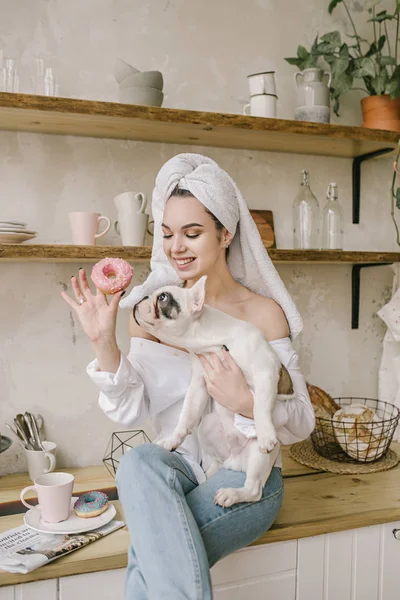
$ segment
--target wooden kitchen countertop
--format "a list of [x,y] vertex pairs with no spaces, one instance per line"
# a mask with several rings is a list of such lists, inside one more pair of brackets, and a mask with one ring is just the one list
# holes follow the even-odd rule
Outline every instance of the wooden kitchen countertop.
[[[285,479],[285,492],[283,506],[272,528],[256,541],[255,545],[295,539],[400,520],[400,465],[387,471],[363,475],[338,475],[316,471],[302,466],[290,459],[288,449],[284,447],[283,458],[283,471]],[[26,575],[18,575],[0,571],[0,586],[11,585],[33,581],[126,567],[129,536],[127,529],[123,528],[92,544],[55,561]],[[114,486],[114,482],[104,465],[79,469],[68,469],[75,477],[74,494],[91,489],[106,489]],[[22,488],[31,483],[26,474],[0,477],[1,504],[16,501]],[[0,533],[23,524],[23,514],[0,517]],[[123,519],[120,503],[115,501],[118,513],[117,518]],[[400,444],[392,444],[393,449],[400,453]]]

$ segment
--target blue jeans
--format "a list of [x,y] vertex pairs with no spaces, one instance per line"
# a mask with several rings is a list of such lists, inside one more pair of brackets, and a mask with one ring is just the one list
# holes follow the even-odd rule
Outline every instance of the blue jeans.
[[223,508],[213,503],[215,492],[221,487],[242,487],[245,479],[245,473],[222,469],[205,482],[199,485],[188,463],[177,452],[169,452],[154,444],[144,444],[131,450],[123,456],[116,477],[119,496],[123,506],[131,540],[129,551],[125,590],[125,600],[212,600],[212,590],[209,570],[218,560],[258,539],[273,523],[281,507],[283,496],[283,480],[280,468],[274,467],[263,491],[262,498],[257,503],[239,503],[230,508]]

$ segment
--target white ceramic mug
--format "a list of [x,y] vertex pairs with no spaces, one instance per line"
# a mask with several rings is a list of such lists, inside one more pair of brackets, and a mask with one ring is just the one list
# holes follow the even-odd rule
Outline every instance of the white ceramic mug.
[[114,223],[115,230],[121,238],[122,245],[127,246],[143,246],[147,229],[148,219],[148,215],[140,213],[131,214],[129,218],[120,216],[119,220]]
[[[70,212],[68,215],[72,234],[73,244],[80,245],[95,245],[96,239],[101,237],[109,231],[111,225],[110,220],[106,217],[94,212],[81,211],[79,212]],[[98,233],[99,225],[101,220],[105,220],[107,224],[105,229],[102,232]]]
[[56,464],[56,459],[55,454],[57,446],[54,442],[48,441],[43,441],[42,444],[46,450],[37,451],[24,449],[27,460],[30,479],[33,481],[41,475],[54,471]]
[[259,94],[251,96],[249,104],[245,105],[243,112],[244,115],[250,116],[254,116],[270,118],[275,118],[276,114],[277,96],[272,94]]
[[41,519],[46,522],[55,523],[67,520],[70,514],[72,493],[74,481],[74,476],[68,473],[47,473],[36,478],[33,485],[24,488],[20,494],[20,500],[28,509],[36,508],[25,501],[24,496],[28,491],[32,490],[37,493],[41,515]]
[[250,94],[252,96],[262,94],[271,94],[276,95],[275,71],[268,71],[266,72],[256,73],[247,76]]
[[147,204],[147,197],[145,193],[141,192],[130,191],[119,194],[114,197],[113,201],[117,211],[118,220],[114,222],[114,227],[117,234],[121,236],[122,245],[127,246],[143,246],[148,222],[148,216],[145,212]]
[[121,193],[114,197],[113,200],[117,212],[123,216],[129,216],[134,213],[144,213],[147,205],[147,197],[145,193],[141,192],[130,191]]

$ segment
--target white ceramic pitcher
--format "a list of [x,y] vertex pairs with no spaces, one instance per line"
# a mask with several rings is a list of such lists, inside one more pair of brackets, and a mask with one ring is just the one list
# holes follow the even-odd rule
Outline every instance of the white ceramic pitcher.
[[[330,122],[330,95],[331,73],[325,72],[321,69],[317,68],[309,68],[299,72],[295,73],[294,78],[296,89],[296,100],[295,119],[305,121],[328,123]],[[323,81],[324,76],[328,76],[328,82]]]

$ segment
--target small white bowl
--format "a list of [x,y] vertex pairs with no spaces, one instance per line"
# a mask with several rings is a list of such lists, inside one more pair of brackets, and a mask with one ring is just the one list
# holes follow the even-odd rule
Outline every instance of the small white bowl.
[[120,84],[120,88],[138,87],[136,86],[154,88],[162,91],[163,87],[163,77],[161,72],[157,71],[145,71],[134,74],[132,74],[125,78]]
[[161,106],[163,102],[164,96],[163,92],[158,89],[143,86],[141,87],[137,86],[137,87],[124,88],[120,88],[119,93],[120,102],[127,104],[134,104],[154,106]]
[[131,75],[135,74],[139,74],[140,72],[139,70],[133,67],[121,59],[117,58],[115,62],[113,72],[116,80],[119,84],[125,79]]

